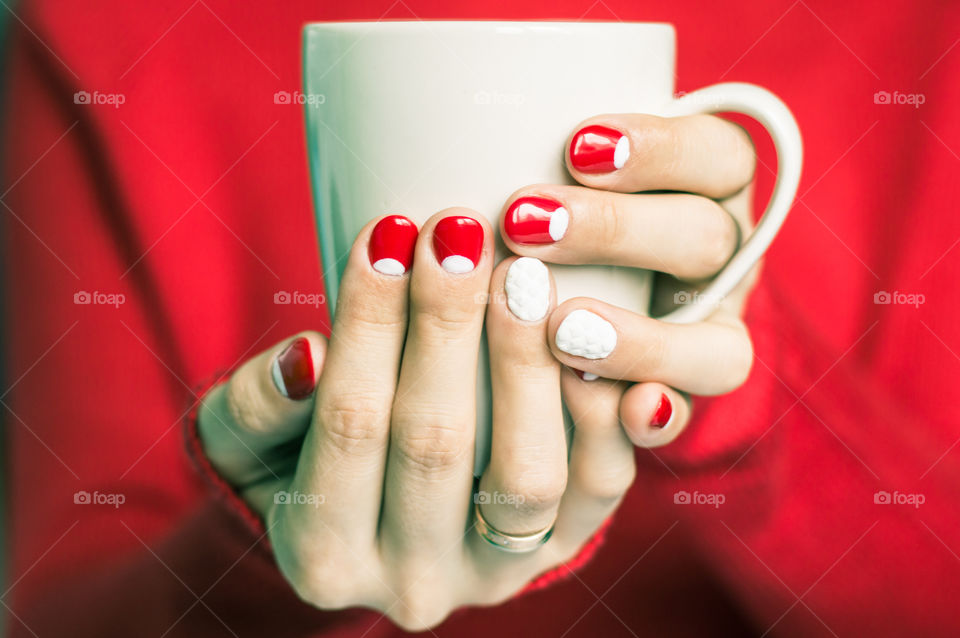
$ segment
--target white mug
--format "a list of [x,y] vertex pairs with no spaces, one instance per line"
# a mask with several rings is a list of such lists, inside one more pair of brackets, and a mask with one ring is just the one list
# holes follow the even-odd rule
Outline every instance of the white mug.
[[[304,83],[308,150],[327,297],[334,304],[348,253],[359,230],[373,218],[389,213],[404,214],[419,225],[438,210],[463,205],[487,216],[495,227],[506,197],[521,186],[536,183],[572,184],[563,161],[564,140],[579,122],[595,114],[632,112],[671,116],[710,112],[737,112],[752,116],[768,129],[778,152],[778,176],[770,203],[751,235],[705,290],[662,319],[674,322],[700,321],[742,279],[769,246],[792,205],[800,178],[802,146],[798,127],[786,106],[770,92],[750,84],[724,82],[675,98],[675,30],[666,23],[420,21],[313,23],[303,31]],[[556,281],[558,301],[577,296],[593,297],[639,313],[648,313],[652,274],[645,270],[619,267],[549,265]],[[488,458],[490,429],[490,384],[484,343],[478,375],[476,473],[480,473]],[[498,241],[497,261],[505,255],[502,241]]]

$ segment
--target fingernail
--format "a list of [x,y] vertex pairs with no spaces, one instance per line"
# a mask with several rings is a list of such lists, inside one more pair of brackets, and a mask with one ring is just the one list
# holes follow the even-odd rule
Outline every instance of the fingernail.
[[400,215],[391,215],[380,220],[372,231],[368,248],[368,254],[372,267],[378,272],[389,275],[403,275],[412,265],[416,240],[418,235],[418,231],[415,224],[408,218]]
[[598,379],[599,375],[592,373],[573,368],[574,372],[584,381],[592,381]]
[[617,342],[617,334],[612,324],[593,312],[583,309],[577,309],[567,315],[558,327],[555,338],[555,343],[560,350],[568,354],[589,359],[600,359],[605,358],[613,352]]
[[550,302],[550,281],[548,269],[539,259],[527,257],[521,257],[512,263],[507,271],[505,279],[505,291],[509,310],[519,319],[527,321],[538,321],[546,316]]
[[656,429],[661,429],[667,426],[670,422],[672,418],[673,410],[672,404],[668,396],[664,393],[661,398],[650,423],[650,427]]
[[315,385],[314,370],[309,341],[304,336],[295,340],[276,357],[272,366],[272,378],[277,388],[284,396],[294,400],[300,400],[308,397],[313,391]]
[[622,168],[625,164],[630,154],[629,138],[619,131],[603,126],[594,125],[585,127],[576,133],[571,142],[569,151],[571,164],[579,171],[586,173],[606,173]]
[[567,229],[569,221],[569,213],[560,203],[548,198],[531,196],[519,198],[510,206],[505,217],[504,224],[505,231],[511,240],[519,244],[546,244],[558,241],[563,237]]
[[471,272],[476,266],[479,261],[483,247],[484,235],[483,227],[474,219],[464,216],[453,216],[442,219],[434,228],[433,239],[433,249],[437,259],[445,271],[455,274],[461,274]]

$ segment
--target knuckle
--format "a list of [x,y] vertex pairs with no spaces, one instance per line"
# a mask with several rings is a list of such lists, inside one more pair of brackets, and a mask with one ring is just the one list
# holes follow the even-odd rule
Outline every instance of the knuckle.
[[738,332],[735,345],[728,359],[727,392],[735,390],[744,384],[748,379],[753,366],[754,352],[752,340],[748,332],[744,329]]
[[402,593],[389,615],[392,621],[403,629],[412,632],[429,630],[441,624],[451,612],[453,607],[448,598],[449,594],[429,582],[415,582],[401,588]]
[[389,420],[389,409],[382,400],[361,394],[345,393],[338,393],[336,397],[323,397],[317,409],[317,417],[323,433],[334,445],[345,451],[353,450],[359,446],[363,449],[380,446],[386,443],[387,424]]
[[269,408],[261,385],[255,375],[245,374],[246,370],[240,370],[226,383],[224,399],[227,412],[234,425],[238,430],[252,434],[264,434],[269,428],[269,424],[266,418]]
[[473,436],[463,424],[463,419],[447,419],[438,414],[427,418],[422,414],[411,417],[417,421],[410,421],[410,417],[401,417],[401,422],[407,421],[410,425],[392,429],[394,435],[391,444],[391,451],[396,453],[398,458],[404,465],[417,471],[431,473],[448,469],[460,465],[468,455],[472,455],[473,447]]
[[534,471],[516,471],[499,482],[500,488],[504,494],[511,497],[517,510],[521,513],[533,513],[552,510],[558,507],[566,490],[567,482],[567,471],[566,464],[562,464],[554,471],[545,471],[541,467]]
[[603,504],[613,504],[620,500],[633,483],[636,475],[636,468],[632,454],[628,462],[618,463],[580,463],[571,469],[571,481],[577,485],[577,489],[588,497]]
[[735,250],[739,237],[739,230],[733,217],[721,206],[715,201],[702,197],[695,198],[702,211],[698,227],[699,241],[691,243],[699,248],[696,258],[700,271],[698,275],[712,276],[725,265]]
[[599,232],[599,245],[606,247],[616,246],[622,243],[624,235],[617,204],[617,195],[607,191],[595,191],[594,194],[598,199],[593,220]]

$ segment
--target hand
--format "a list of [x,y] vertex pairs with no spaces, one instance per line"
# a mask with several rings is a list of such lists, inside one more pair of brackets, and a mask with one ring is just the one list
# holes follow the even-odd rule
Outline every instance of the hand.
[[[472,211],[450,210],[432,217],[420,232],[392,217],[367,225],[358,237],[345,270],[329,345],[314,332],[280,344],[244,364],[227,383],[210,391],[200,412],[199,431],[211,462],[266,521],[279,568],[302,599],[325,610],[359,605],[380,610],[408,630],[432,627],[460,605],[492,605],[509,598],[539,574],[572,558],[614,509],[634,478],[633,449],[615,417],[618,397],[584,394],[568,459],[560,395],[560,367],[547,344],[546,323],[556,298],[547,268],[535,260],[507,259],[493,271],[492,228]],[[473,473],[477,360],[485,314],[494,402],[491,463],[479,483],[483,519],[506,534],[525,535],[555,526],[553,537],[530,553],[509,554],[485,541],[474,529]]]
[[[688,301],[700,284],[723,268],[753,226],[750,216],[755,155],[749,136],[739,126],[717,117],[704,115],[673,118],[628,114],[598,116],[582,123],[568,141],[565,155],[569,172],[583,186],[533,185],[514,193],[505,205],[501,232],[507,247],[515,253],[559,264],[603,264],[643,268],[664,273],[657,281],[652,310],[665,312],[673,301]],[[601,392],[622,394],[618,413],[631,440],[641,447],[657,447],[673,441],[687,425],[692,410],[685,394],[713,395],[729,392],[743,383],[749,374],[753,356],[751,341],[741,315],[757,269],[704,322],[688,325],[667,324],[590,298],[569,299],[551,314],[548,328],[550,346],[559,361],[600,381],[585,382],[571,371],[563,375],[564,399],[572,412],[579,412]],[[581,352],[572,337],[591,337],[602,347],[592,353]]]

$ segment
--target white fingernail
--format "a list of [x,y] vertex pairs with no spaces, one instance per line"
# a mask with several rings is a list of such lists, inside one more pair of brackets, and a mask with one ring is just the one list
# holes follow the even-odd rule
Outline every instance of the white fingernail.
[[583,371],[582,375],[582,379],[585,381],[591,381],[595,380],[599,378],[599,375],[594,373]]
[[448,272],[454,274],[462,274],[470,272],[475,269],[475,265],[469,258],[459,255],[452,255],[445,258],[441,263],[441,267]]
[[529,257],[521,257],[511,264],[506,274],[505,281],[505,291],[509,310],[519,319],[527,321],[538,321],[546,315],[550,304],[550,283],[549,272],[546,266],[538,259]]
[[629,138],[626,136],[622,136],[618,141],[615,148],[614,159],[614,165],[616,169],[622,168],[626,163],[630,155]]
[[617,332],[611,323],[596,314],[584,309],[577,309],[567,315],[561,323],[556,333],[555,342],[558,348],[565,353],[590,359],[604,359],[612,353],[617,343]]

